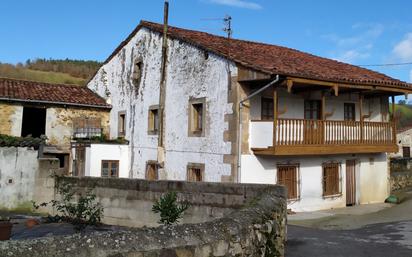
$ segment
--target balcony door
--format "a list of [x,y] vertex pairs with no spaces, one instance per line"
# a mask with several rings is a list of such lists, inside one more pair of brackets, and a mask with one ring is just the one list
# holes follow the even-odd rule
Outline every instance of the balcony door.
[[323,127],[320,121],[322,118],[322,102],[319,100],[305,100],[304,105],[304,117],[305,121],[304,122],[304,144],[323,144]]

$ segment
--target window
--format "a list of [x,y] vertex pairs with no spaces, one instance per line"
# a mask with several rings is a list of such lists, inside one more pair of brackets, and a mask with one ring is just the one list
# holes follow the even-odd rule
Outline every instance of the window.
[[159,126],[159,109],[158,105],[154,105],[154,106],[149,107],[148,121],[148,133],[151,135],[156,135],[158,134]]
[[41,136],[41,135],[45,135],[46,125],[46,109],[44,108],[39,108],[23,107],[23,115],[22,124],[21,137],[25,137],[30,135],[37,138]]
[[119,175],[119,161],[117,160],[102,160],[101,175],[101,177],[118,177]]
[[271,98],[262,98],[261,101],[261,120],[273,120],[274,118],[274,106],[273,99]]
[[331,196],[340,195],[341,193],[341,189],[340,164],[338,163],[325,163],[322,165],[323,171],[323,196]]
[[126,114],[123,110],[122,112],[119,112],[118,119],[118,137],[124,137],[126,133]]
[[132,76],[132,80],[135,86],[139,86],[140,85],[142,70],[143,66],[143,62],[141,60],[137,60],[134,65],[133,73]]
[[353,103],[344,103],[344,120],[347,121],[355,121],[356,117],[355,116],[355,104]]
[[190,163],[189,163],[187,167],[187,181],[195,182],[199,182],[204,181],[204,174],[205,166],[204,164]]
[[402,147],[403,153],[403,157],[405,158],[409,158],[411,157],[410,152],[410,147]]
[[189,136],[204,136],[205,118],[205,98],[202,98],[198,99],[194,99],[190,101],[189,108],[190,109],[189,114]]
[[296,164],[292,165],[289,164],[285,165],[278,165],[277,168],[277,182],[278,184],[286,186],[286,187],[288,191],[288,199],[290,200],[295,199],[299,199],[300,195],[299,196],[298,183],[299,181],[298,176],[299,178],[298,173],[299,165]]
[[305,100],[304,105],[305,112],[304,117],[305,119],[314,120],[320,120],[322,115],[321,110],[321,101],[319,100]]
[[99,137],[102,135],[101,118],[80,117],[76,117],[78,118],[73,118],[73,137],[78,139],[82,138],[86,138]]
[[148,161],[146,165],[146,179],[150,181],[154,181],[159,179],[158,174],[158,163],[155,161]]

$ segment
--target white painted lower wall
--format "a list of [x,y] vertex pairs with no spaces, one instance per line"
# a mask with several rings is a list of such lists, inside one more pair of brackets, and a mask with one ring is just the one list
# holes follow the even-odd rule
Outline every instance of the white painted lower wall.
[[33,195],[35,184],[35,177],[39,168],[39,165],[37,157],[38,151],[31,148],[15,147],[0,147],[0,209],[27,208],[32,204],[29,202],[33,199]]
[[92,144],[86,148],[85,172],[85,176],[100,177],[101,175],[101,168],[102,160],[119,160],[119,177],[124,178],[129,178],[129,169],[128,171],[129,163],[129,145],[107,144]]
[[[301,156],[297,157],[260,157],[253,155],[242,155],[241,160],[241,183],[252,183],[277,184],[277,163],[289,163],[294,164],[299,163],[300,191],[300,199],[298,200],[289,202],[289,208],[295,211],[310,211],[342,207],[346,207],[346,160],[357,159],[356,178],[356,196],[358,204],[363,204],[384,202],[389,194],[389,172],[387,164],[386,154],[365,154],[361,155],[342,155],[305,157]],[[342,195],[337,197],[329,198],[324,198],[322,192],[322,162],[335,161],[341,163],[341,179]]]

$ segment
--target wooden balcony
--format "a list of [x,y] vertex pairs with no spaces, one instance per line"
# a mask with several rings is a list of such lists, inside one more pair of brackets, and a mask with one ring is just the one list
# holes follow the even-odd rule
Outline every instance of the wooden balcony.
[[[363,153],[397,152],[395,122],[377,122],[355,121],[316,120],[294,119],[278,119],[275,121],[252,121],[250,128],[250,141],[253,152],[257,155],[276,155],[280,156],[295,155],[317,155],[340,154]],[[277,127],[273,130],[274,125]]]

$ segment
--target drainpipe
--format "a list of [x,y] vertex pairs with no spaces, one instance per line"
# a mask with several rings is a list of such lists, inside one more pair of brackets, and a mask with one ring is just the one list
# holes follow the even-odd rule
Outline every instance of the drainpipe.
[[237,179],[237,183],[241,183],[241,155],[242,143],[241,145],[242,131],[243,128],[242,123],[242,115],[243,103],[247,101],[256,96],[268,88],[274,85],[279,82],[281,76],[277,75],[276,75],[275,79],[263,87],[249,95],[245,98],[240,101],[239,104],[238,108],[239,116],[239,124],[238,145],[238,166]]

